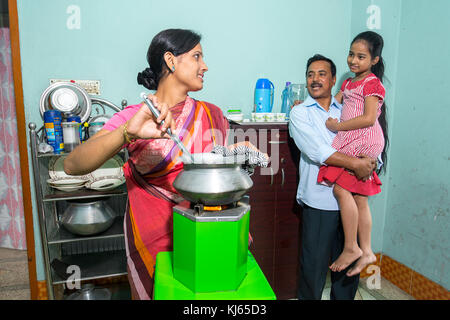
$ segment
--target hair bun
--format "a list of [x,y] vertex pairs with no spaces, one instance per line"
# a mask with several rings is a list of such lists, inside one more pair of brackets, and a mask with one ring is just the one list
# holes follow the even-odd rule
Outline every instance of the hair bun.
[[143,71],[138,73],[137,80],[138,84],[142,85],[146,88],[150,90],[154,90],[157,89],[156,75],[154,73],[150,68],[147,68]]

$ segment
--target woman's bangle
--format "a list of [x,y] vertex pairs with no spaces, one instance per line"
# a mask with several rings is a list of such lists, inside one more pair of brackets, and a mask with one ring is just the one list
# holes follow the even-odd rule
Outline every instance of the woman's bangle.
[[132,143],[136,141],[136,139],[130,139],[128,134],[127,129],[128,121],[127,121],[124,126],[123,129],[123,135],[127,144],[128,144]]

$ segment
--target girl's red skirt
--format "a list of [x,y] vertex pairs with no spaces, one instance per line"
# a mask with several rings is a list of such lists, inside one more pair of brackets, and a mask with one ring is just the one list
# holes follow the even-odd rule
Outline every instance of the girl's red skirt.
[[382,192],[380,187],[382,184],[377,174],[374,171],[372,175],[367,181],[360,180],[353,174],[348,171],[344,168],[332,166],[321,166],[318,175],[318,182],[324,184],[324,183],[328,185],[337,184],[343,188],[353,193],[369,196]]

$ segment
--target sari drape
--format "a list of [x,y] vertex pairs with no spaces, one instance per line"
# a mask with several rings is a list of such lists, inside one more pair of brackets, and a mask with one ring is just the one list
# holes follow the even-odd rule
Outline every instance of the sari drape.
[[[127,146],[130,156],[128,161],[123,167],[126,180],[129,200],[124,222],[128,275],[134,298],[143,299],[151,299],[153,289],[153,278],[156,255],[162,251],[173,251],[172,207],[183,200],[173,187],[172,183],[184,167],[180,158],[181,152],[171,139],[152,139],[150,140],[139,140]],[[188,96],[184,103],[178,104],[170,109],[176,121],[176,134],[191,153],[210,152],[215,144],[226,145],[227,138],[228,122],[219,108],[211,104],[194,100]],[[139,108],[133,106],[136,111],[127,113],[123,120],[128,120]]]

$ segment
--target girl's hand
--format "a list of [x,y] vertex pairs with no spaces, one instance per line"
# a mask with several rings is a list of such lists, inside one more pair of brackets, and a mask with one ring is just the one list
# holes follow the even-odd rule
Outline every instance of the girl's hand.
[[339,123],[337,119],[331,117],[327,119],[325,124],[327,128],[331,131],[336,132],[340,130],[338,129]]
[[293,107],[302,103],[303,103],[303,100],[295,100],[293,104],[290,108],[292,109]]
[[[130,139],[146,139],[171,138],[167,133],[167,128],[171,128],[171,132],[175,132],[175,123],[169,110],[169,106],[165,103],[159,103],[156,96],[152,95],[148,95],[148,97],[156,108],[160,111],[160,116],[156,119],[146,104],[142,102],[142,106],[136,114],[128,121],[127,128],[127,132]],[[164,124],[160,126],[160,124],[164,119]]]

